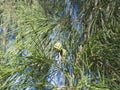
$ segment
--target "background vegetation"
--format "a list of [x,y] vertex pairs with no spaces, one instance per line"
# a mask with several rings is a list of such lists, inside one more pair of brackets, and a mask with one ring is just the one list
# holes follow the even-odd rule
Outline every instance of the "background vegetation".
[[[64,87],[61,88],[64,90],[119,90],[120,86],[119,84],[120,82],[120,24],[119,26],[120,18],[120,0],[1,0],[0,3],[0,90],[28,90],[24,88],[30,87],[29,90],[33,90],[33,88],[39,90],[48,90],[51,88],[56,90],[60,86],[50,84],[47,79],[49,75],[50,69],[53,66],[57,67],[57,69],[62,71],[65,78],[65,82]],[[56,42],[61,42],[62,46],[66,52],[67,56],[61,55],[62,60],[60,61],[65,65],[62,67],[56,64],[54,55],[59,52],[53,49]],[[69,67],[72,68],[71,72]],[[54,74],[54,71],[51,73]],[[52,78],[52,76],[48,78]]]

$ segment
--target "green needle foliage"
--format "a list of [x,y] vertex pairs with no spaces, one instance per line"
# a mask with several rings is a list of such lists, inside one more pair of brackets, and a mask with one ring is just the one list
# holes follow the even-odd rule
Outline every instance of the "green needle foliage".
[[[54,51],[54,46],[58,38],[64,43],[63,47],[67,52],[68,55],[72,54],[72,59],[70,63],[67,57],[62,58],[62,62],[65,66],[62,71],[63,71],[65,78],[65,87],[63,87],[63,90],[119,90],[120,86],[119,87],[120,79],[120,24],[119,26],[120,18],[120,0],[85,0],[87,1],[79,0],[78,1],[71,0],[71,5],[76,3],[79,5],[78,16],[77,21],[81,20],[82,22],[81,26],[81,30],[76,30],[73,26],[77,23],[70,20],[70,14],[68,13],[65,14],[63,11],[65,10],[66,0],[13,0],[9,1],[3,0],[0,3],[0,24],[4,31],[0,35],[0,90],[12,90],[10,86],[17,86],[17,90],[19,90],[24,87],[28,87],[33,82],[27,81],[29,78],[36,81],[33,86],[40,90],[45,86],[49,86],[46,79],[51,66],[56,66],[53,55]],[[9,35],[11,31],[16,37],[12,45],[10,44]],[[23,79],[21,79],[19,84],[14,83],[18,77],[24,74]],[[73,69],[73,73],[72,75],[68,72],[67,67],[72,65]],[[56,34],[51,41],[50,36],[55,32]],[[82,41],[79,39],[82,34],[84,38],[83,37]],[[30,70],[25,72],[26,68],[30,68]],[[59,88],[51,85],[54,89]],[[72,49],[72,53],[70,53],[70,49]],[[83,17],[80,16],[84,13]],[[58,66],[59,70],[61,68]],[[58,14],[61,13],[61,16]]]

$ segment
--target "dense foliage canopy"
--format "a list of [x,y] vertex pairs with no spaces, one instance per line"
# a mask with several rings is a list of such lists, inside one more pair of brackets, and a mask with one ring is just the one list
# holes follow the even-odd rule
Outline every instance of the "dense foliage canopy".
[[[56,88],[61,88],[60,86],[51,84],[46,78],[53,78],[55,70],[59,70],[63,73],[65,82],[62,88],[66,90],[119,90],[120,86],[119,84],[120,82],[120,24],[119,26],[120,18],[120,0],[1,0],[0,3],[0,90],[28,90],[24,88],[30,87],[29,90],[32,90],[33,87],[39,90],[48,90],[51,88],[56,90]],[[58,56],[58,60],[61,64],[56,64],[56,53]],[[50,72],[51,67],[55,67],[51,74]],[[60,46],[54,46],[58,44]]]

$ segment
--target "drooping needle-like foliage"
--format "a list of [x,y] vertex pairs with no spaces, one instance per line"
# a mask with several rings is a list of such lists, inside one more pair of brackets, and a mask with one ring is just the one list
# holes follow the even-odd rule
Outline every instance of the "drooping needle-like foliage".
[[[120,24],[119,26],[120,18],[120,0],[11,0],[5,1],[7,0],[1,0],[0,3],[0,90],[22,90],[28,87],[34,87],[38,90],[42,90],[48,86],[54,89],[59,88],[58,85],[53,85],[47,81],[48,76],[51,80],[56,73],[56,69],[52,73],[49,73],[52,66],[57,68],[58,71],[62,71],[64,75],[65,83],[63,89],[68,90],[119,90],[120,86],[119,87],[120,79]],[[60,54],[58,56],[61,61],[62,65],[57,65],[55,59],[55,54],[58,53]]]

